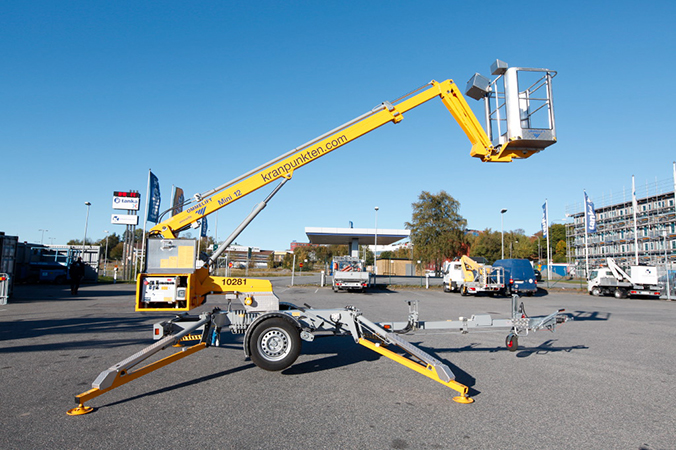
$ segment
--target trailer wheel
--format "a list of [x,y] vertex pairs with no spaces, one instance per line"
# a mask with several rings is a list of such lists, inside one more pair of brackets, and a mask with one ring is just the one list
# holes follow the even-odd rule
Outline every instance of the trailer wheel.
[[627,295],[625,290],[621,288],[617,288],[614,292],[614,294],[615,298],[620,299],[626,298]]
[[511,333],[506,337],[506,341],[505,341],[507,349],[512,352],[517,351],[518,347],[518,336],[512,333]]
[[296,361],[301,349],[301,341],[298,329],[291,323],[285,319],[280,317],[274,317],[263,321],[257,326],[252,333],[250,342],[251,360],[259,367],[265,370],[272,371],[279,371],[289,367]]

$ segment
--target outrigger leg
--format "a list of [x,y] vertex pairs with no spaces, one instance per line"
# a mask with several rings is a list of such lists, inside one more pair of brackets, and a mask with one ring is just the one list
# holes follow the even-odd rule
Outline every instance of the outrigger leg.
[[386,344],[392,344],[402,349],[417,360],[411,359],[393,352],[385,347],[379,342],[373,342],[363,337],[364,333],[358,340],[358,343],[388,358],[438,382],[458,392],[460,395],[453,398],[455,402],[466,404],[475,402],[468,394],[468,387],[456,381],[455,376],[449,367],[427,353],[421,350],[396,334],[385,330],[362,316],[358,316],[357,319],[360,325],[365,328],[373,335],[378,337]]
[[[208,346],[211,333],[211,314],[205,314],[191,326],[174,335],[169,335],[99,374],[92,384],[92,389],[75,396],[75,400],[78,406],[66,412],[70,415],[82,415],[94,411],[93,407],[85,406],[84,403],[102,394],[118,387],[201,350]],[[164,349],[177,343],[184,337],[203,326],[205,326],[201,342],[192,346],[183,348],[178,352],[133,371],[129,370],[146,359]]]

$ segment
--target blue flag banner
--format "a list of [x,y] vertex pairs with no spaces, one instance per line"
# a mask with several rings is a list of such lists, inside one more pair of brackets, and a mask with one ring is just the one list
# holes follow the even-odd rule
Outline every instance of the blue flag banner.
[[150,171],[149,182],[150,180],[150,186],[149,193],[150,191],[149,202],[148,215],[147,220],[154,223],[157,223],[159,219],[160,205],[161,200],[160,193],[159,179]]
[[547,237],[548,229],[547,210],[546,206],[548,205],[546,203],[542,205],[543,211],[542,221],[541,226],[543,237]]
[[206,216],[201,219],[201,227],[200,236],[203,237],[207,237],[208,225],[207,221],[207,217]]
[[585,204],[587,220],[587,232],[592,233],[596,232],[596,215],[593,202],[590,200],[585,191]]
[[184,192],[181,188],[175,187],[173,195],[173,202],[171,216],[175,215],[183,211],[183,205],[185,201]]

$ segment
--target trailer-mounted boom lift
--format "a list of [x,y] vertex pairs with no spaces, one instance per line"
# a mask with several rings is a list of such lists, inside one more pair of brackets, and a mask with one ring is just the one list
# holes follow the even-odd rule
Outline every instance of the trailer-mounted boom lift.
[[[92,411],[84,403],[107,391],[219,342],[220,332],[226,329],[244,335],[244,353],[258,366],[267,370],[282,370],[294,363],[299,354],[302,339],[309,342],[320,336],[350,335],[356,342],[460,392],[455,401],[470,404],[466,386],[456,382],[453,374],[446,365],[401,338],[399,334],[414,330],[437,329],[454,329],[466,332],[470,329],[508,328],[507,347],[515,351],[517,337],[542,328],[553,330],[557,324],[567,321],[561,310],[542,318],[530,318],[516,310],[514,297],[511,319],[494,320],[488,315],[477,315],[456,321],[418,322],[417,307],[410,306],[408,323],[400,324],[376,324],[363,317],[356,308],[318,310],[281,303],[267,280],[233,277],[218,277],[211,274],[217,259],[267,204],[283,185],[290,180],[295,170],[389,122],[400,123],[404,113],[434,98],[442,101],[468,137],[472,146],[470,155],[486,162],[508,162],[529,157],[556,142],[551,86],[555,72],[547,69],[507,68],[505,63],[496,60],[492,73],[499,76],[492,82],[477,74],[468,82],[467,95],[477,99],[484,98],[489,134],[485,133],[454,81],[432,82],[392,102],[385,102],[371,111],[217,188],[195,197],[195,204],[185,205],[183,211],[159,223],[150,230],[144,271],[137,278],[136,310],[181,313],[176,319],[154,325],[155,337],[162,337],[159,341],[101,373],[94,382],[91,390],[76,396],[77,407],[68,412],[74,416]],[[179,232],[197,224],[204,217],[276,180],[281,182],[254,209],[213,254],[198,268],[196,240],[178,238]],[[147,358],[196,333],[200,342],[136,370],[131,370]],[[204,304],[208,295],[224,295],[228,303],[227,311],[215,310],[195,316],[186,313]],[[409,359],[387,349],[388,344],[398,347],[408,353]],[[521,73],[526,73],[527,84],[522,86]],[[503,80],[503,91],[498,86],[498,80]],[[539,75],[533,82],[531,74]]]
[[[452,399],[459,403],[472,403],[473,399],[468,396],[468,387],[456,381],[453,373],[447,365],[402,338],[400,334],[426,330],[467,332],[473,330],[509,329],[505,346],[511,351],[518,350],[518,338],[543,329],[554,332],[556,327],[569,319],[561,309],[549,315],[540,317],[527,317],[523,303],[517,307],[519,296],[515,293],[512,297],[512,311],[510,319],[494,319],[488,314],[473,315],[453,321],[419,321],[417,301],[408,301],[409,309],[408,322],[375,323],[365,318],[357,308],[350,306],[341,309],[316,309],[309,307],[301,308],[291,304],[281,304],[282,309],[257,316],[249,326],[244,323],[245,311],[232,309],[225,311],[217,309],[197,315],[183,314],[154,326],[155,338],[160,340],[99,374],[89,390],[74,397],[79,406],[68,411],[71,416],[89,413],[94,409],[83,404],[104,393],[212,345],[219,345],[220,333],[229,328],[232,333],[244,333],[244,350],[254,363],[265,370],[276,371],[289,367],[300,354],[301,340],[311,342],[316,338],[331,336],[351,336],[355,342],[438,382],[460,393]],[[182,348],[171,355],[135,370],[133,368],[162,350],[177,344],[190,335],[197,336],[199,343]],[[391,350],[387,346],[397,347],[405,352],[407,357]]]

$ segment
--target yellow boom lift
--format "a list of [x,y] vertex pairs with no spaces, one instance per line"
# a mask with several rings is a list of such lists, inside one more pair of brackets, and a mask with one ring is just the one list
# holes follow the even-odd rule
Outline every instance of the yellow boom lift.
[[[385,102],[365,114],[218,187],[195,197],[181,212],[157,224],[149,233],[145,271],[137,277],[136,310],[181,313],[177,317],[154,325],[156,343],[102,372],[92,384],[92,389],[76,396],[77,407],[68,412],[72,415],[85,414],[93,409],[84,403],[112,389],[209,346],[218,345],[220,333],[226,330],[244,335],[244,352],[257,365],[266,370],[278,371],[289,367],[299,355],[302,341],[310,342],[321,336],[351,335],[356,342],[443,384],[458,392],[456,402],[471,403],[467,387],[457,382],[448,366],[404,340],[398,335],[418,329],[442,329],[461,330],[502,327],[511,330],[508,348],[515,350],[515,336],[543,328],[552,330],[567,318],[558,311],[546,317],[525,318],[518,312],[513,298],[512,319],[494,320],[488,315],[474,316],[457,321],[423,322],[418,320],[417,304],[410,302],[408,322],[380,324],[369,321],[354,307],[322,310],[280,302],[268,280],[212,276],[218,258],[299,168],[388,123],[400,123],[406,112],[433,99],[440,99],[471,141],[470,155],[486,162],[510,162],[514,159],[525,159],[556,142],[551,83],[556,72],[550,70],[510,67],[498,59],[491,69],[496,77],[492,82],[476,73],[468,82],[466,95],[485,102],[487,132],[483,129],[453,80],[434,81],[392,102]],[[206,216],[275,181],[279,182],[265,200],[259,203],[218,249],[199,266],[196,240],[178,238],[179,232],[195,226]],[[160,351],[190,338],[200,342],[138,369],[133,368]],[[203,305],[208,295],[224,295],[229,307],[193,315],[186,312]],[[388,344],[406,351],[407,358],[388,349]]]
[[481,264],[468,256],[464,255],[461,258],[461,265],[464,279],[459,292],[464,296],[472,294],[473,295],[483,292],[487,292],[493,294],[503,291],[505,287],[505,282],[504,269],[501,267],[492,267]]

